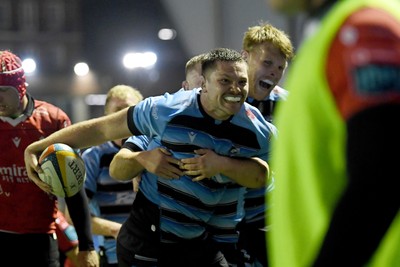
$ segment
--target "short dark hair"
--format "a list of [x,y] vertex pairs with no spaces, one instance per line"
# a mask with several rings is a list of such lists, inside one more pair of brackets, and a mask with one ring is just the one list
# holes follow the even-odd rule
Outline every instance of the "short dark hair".
[[241,54],[237,51],[233,49],[227,48],[217,48],[212,50],[205,54],[203,58],[202,67],[202,72],[204,75],[206,71],[215,67],[217,61],[218,62],[222,61],[237,62],[245,62],[245,61]]

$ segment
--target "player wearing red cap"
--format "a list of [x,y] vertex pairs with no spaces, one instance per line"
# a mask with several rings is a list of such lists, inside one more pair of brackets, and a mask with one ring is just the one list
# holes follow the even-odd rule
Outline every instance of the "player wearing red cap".
[[[70,125],[71,121],[64,111],[54,105],[41,101],[36,100],[26,92],[26,79],[20,58],[9,51],[0,51],[0,129],[1,133],[0,174],[0,240],[4,244],[0,252],[1,262],[12,262],[14,266],[59,266],[58,246],[55,232],[56,226],[55,220],[57,213],[57,198],[44,192],[39,188],[28,178],[24,161],[24,150],[31,143],[43,138],[60,129]],[[98,260],[97,255],[93,248],[93,243],[91,235],[90,220],[85,194],[83,190],[71,198],[65,198],[78,235],[80,252],[78,257],[83,266],[98,266]]]

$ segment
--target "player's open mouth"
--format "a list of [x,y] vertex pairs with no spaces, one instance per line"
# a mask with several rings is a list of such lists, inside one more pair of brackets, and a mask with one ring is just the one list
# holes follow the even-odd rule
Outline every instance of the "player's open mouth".
[[266,89],[270,89],[273,85],[273,82],[269,80],[265,79],[266,80],[260,80],[259,85],[264,88]]

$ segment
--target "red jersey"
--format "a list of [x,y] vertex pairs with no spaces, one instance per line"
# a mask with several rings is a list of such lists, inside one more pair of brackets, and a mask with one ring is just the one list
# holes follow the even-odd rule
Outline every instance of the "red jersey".
[[28,99],[28,105],[23,115],[17,118],[13,119],[6,117],[0,117],[1,146],[0,163],[0,231],[6,231],[18,233],[53,233],[55,230],[55,221],[57,210],[57,198],[44,192],[28,178],[24,161],[24,151],[27,146],[33,142],[44,138],[62,128],[69,126],[72,123],[66,113],[59,108],[51,104],[42,101],[34,100],[31,96],[27,95]]

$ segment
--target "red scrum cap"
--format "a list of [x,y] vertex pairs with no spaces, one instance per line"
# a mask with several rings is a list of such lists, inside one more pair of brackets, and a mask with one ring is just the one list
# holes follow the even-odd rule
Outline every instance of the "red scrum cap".
[[0,86],[11,86],[16,88],[18,92],[20,101],[26,93],[26,80],[23,68],[22,67],[22,62],[20,58],[14,54],[8,51],[0,51]]

